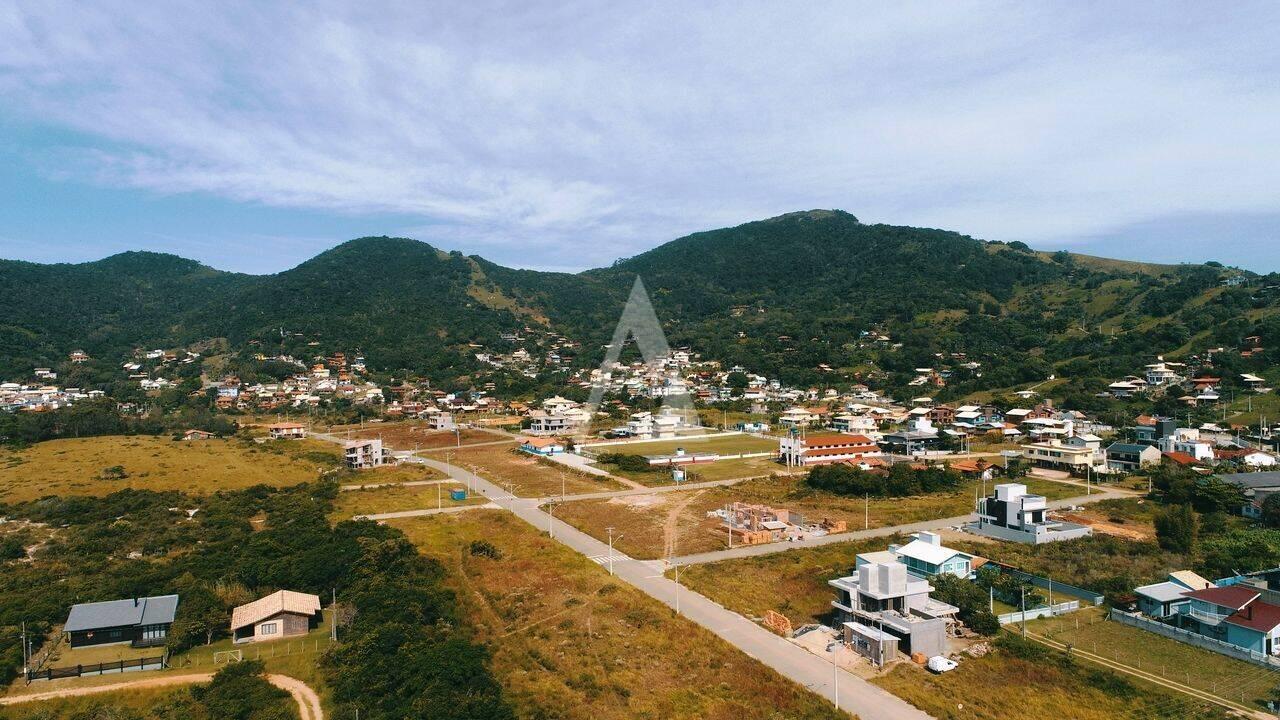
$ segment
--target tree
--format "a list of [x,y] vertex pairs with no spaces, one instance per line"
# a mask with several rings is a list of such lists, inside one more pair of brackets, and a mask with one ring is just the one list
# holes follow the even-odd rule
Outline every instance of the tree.
[[1280,527],[1280,493],[1274,493],[1266,496],[1262,504],[1262,520],[1265,527],[1272,528],[1276,528]]
[[1173,505],[1156,514],[1155,525],[1158,543],[1162,549],[1189,554],[1194,547],[1199,533],[1199,519],[1190,504]]

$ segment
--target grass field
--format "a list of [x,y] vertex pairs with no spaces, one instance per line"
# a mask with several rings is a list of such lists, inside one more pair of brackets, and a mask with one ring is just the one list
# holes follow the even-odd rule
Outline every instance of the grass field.
[[[971,482],[958,491],[903,498],[878,498],[870,501],[805,490],[795,478],[771,477],[745,481],[724,487],[566,503],[557,508],[557,516],[593,536],[603,539],[607,526],[624,535],[617,545],[619,550],[634,557],[648,559],[663,557],[670,552],[684,555],[727,548],[727,537],[717,518],[708,518],[707,513],[735,501],[766,504],[798,511],[813,523],[825,518],[846,521],[850,530],[883,527],[972,513],[975,487]],[[1028,479],[1029,491],[1043,493],[1052,500],[1079,495],[1082,489],[1046,480]]]
[[347,487],[394,484],[441,479],[448,477],[445,473],[434,468],[414,463],[407,463],[399,465],[387,465],[377,468],[362,470],[344,478],[342,486]]
[[980,555],[1059,582],[1071,584],[1101,593],[1127,593],[1137,586],[1163,580],[1170,571],[1195,567],[1192,557],[1160,549],[1154,541],[1136,541],[1096,533],[1092,536],[1069,541],[1031,545],[1001,542],[993,543],[974,540],[958,540],[946,543],[955,549]]
[[[524,497],[560,495],[562,487],[570,494],[624,489],[623,485],[612,479],[581,473],[567,467],[561,467],[518,450],[518,444],[513,442],[509,444],[492,445],[454,450],[447,456],[450,463],[468,470],[505,488],[513,484],[516,495]],[[436,459],[444,459],[441,454],[435,453]]]
[[1170,690],[1161,689],[1081,662],[1071,662],[1048,650],[1011,637],[1004,641],[1021,650],[1013,651],[1000,646],[983,657],[961,659],[958,669],[936,676],[915,665],[901,664],[872,681],[940,720],[1042,720],[1046,718],[1078,720],[1114,720],[1208,718],[1226,718],[1226,713]]
[[[575,720],[620,720],[624,718],[743,720],[846,718],[826,701],[787,680],[624,583],[611,579],[602,567],[572,552],[506,513],[480,510],[470,514],[392,521],[415,541],[423,552],[441,561],[462,605],[493,654],[493,669],[518,717]],[[499,555],[491,558],[469,552],[470,543],[480,540],[490,543]]]
[[1267,700],[1280,681],[1280,673],[1237,660],[1140,629],[1105,620],[1106,612],[1104,608],[1090,608],[1073,614],[1028,622],[1028,630],[1142,670],[1164,676],[1177,682],[1210,692],[1230,700],[1251,705]]
[[[136,716],[132,714],[121,714],[121,710],[142,716],[149,710],[165,704],[170,698],[188,692],[190,686],[175,686],[170,687],[130,689],[5,706],[0,706],[0,720],[123,720]],[[34,685],[48,690],[50,686],[38,684]],[[115,675],[115,682],[121,682],[121,676]],[[129,674],[128,679],[134,678],[136,674]]]
[[442,507],[446,508],[487,503],[489,499],[476,494],[462,501],[451,500],[449,494],[451,490],[467,488],[456,481],[445,481],[430,485],[396,486],[342,491],[337,498],[329,518],[335,522],[361,515]]
[[643,455],[674,455],[677,448],[683,448],[690,453],[712,453],[727,454],[768,452],[777,453],[779,445],[776,439],[761,438],[744,434],[707,437],[693,436],[676,439],[639,442],[631,442],[587,448],[596,453],[617,453]]
[[357,426],[336,428],[331,432],[342,437],[350,436],[352,439],[381,438],[385,446],[398,450],[429,450],[448,447],[465,446],[472,444],[508,440],[509,436],[498,433],[475,429],[461,429],[456,433],[452,431],[433,431],[424,423],[417,420],[393,423],[383,423],[367,425],[362,429]]
[[243,488],[258,484],[285,486],[314,480],[320,470],[338,466],[343,461],[333,444],[309,440],[277,441],[258,443],[239,439],[191,441],[175,441],[166,436],[110,436],[46,441],[18,451],[0,451],[0,501],[14,502],[35,499],[48,495],[104,495],[122,489],[181,490],[194,493]]
[[1233,424],[1252,425],[1255,433],[1257,430],[1257,425],[1261,418],[1265,417],[1269,419],[1280,417],[1280,395],[1273,392],[1259,395],[1246,395],[1238,396],[1229,408],[1226,422]]
[[862,552],[885,550],[890,543],[903,541],[902,536],[883,536],[762,556],[741,558],[709,564],[687,566],[681,569],[680,578],[682,583],[724,606],[749,618],[761,618],[768,609],[787,615],[794,627],[823,620],[830,612],[834,591],[826,584],[829,580],[848,575],[855,563],[855,555]]
[[[700,482],[762,477],[773,475],[799,474],[803,471],[789,471],[770,457],[755,457],[719,460],[719,461],[685,466],[686,482]],[[596,466],[612,474],[627,478],[648,486],[657,486],[673,484],[671,469],[666,467],[647,472],[637,472],[623,470],[612,464],[597,464]]]

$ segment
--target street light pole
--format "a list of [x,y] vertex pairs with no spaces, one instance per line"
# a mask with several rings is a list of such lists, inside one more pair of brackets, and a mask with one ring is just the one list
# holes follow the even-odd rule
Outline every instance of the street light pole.
[[608,561],[608,568],[610,576],[613,576],[613,540],[614,542],[613,534],[614,528],[611,526],[606,528],[608,535],[609,552]]

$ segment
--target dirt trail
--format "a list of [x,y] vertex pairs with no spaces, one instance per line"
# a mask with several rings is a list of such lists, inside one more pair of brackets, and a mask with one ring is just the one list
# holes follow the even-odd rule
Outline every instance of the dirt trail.
[[319,696],[314,690],[304,683],[294,678],[278,674],[268,674],[267,679],[271,684],[290,693],[297,703],[301,720],[324,720],[324,715]]
[[675,557],[678,535],[679,516],[692,502],[706,492],[706,490],[700,490],[684,497],[671,508],[668,512],[663,525],[664,544],[663,557]]
[[[189,684],[208,683],[214,678],[212,672],[180,675],[151,677],[133,681],[104,685],[63,688],[56,690],[14,696],[0,697],[0,705],[5,705],[95,694],[124,690],[147,689]],[[325,720],[319,697],[309,686],[293,678],[277,674],[269,674],[266,679],[273,685],[290,693],[297,703],[301,720]]]

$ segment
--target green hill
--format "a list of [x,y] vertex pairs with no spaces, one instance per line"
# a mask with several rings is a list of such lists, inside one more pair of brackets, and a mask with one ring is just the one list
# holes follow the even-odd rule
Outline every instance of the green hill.
[[[0,261],[0,285],[8,307],[0,321],[0,373],[11,378],[60,360],[73,348],[114,360],[138,346],[170,346],[223,337],[234,347],[256,342],[360,350],[375,368],[420,370],[442,380],[474,371],[467,343],[492,344],[501,332],[536,324],[583,341],[582,362],[592,362],[611,333],[634,276],[643,277],[673,345],[690,345],[707,356],[801,382],[824,382],[819,366],[902,375],[961,353],[983,364],[973,386],[1005,387],[1059,373],[1123,374],[1155,352],[1192,351],[1199,342],[1234,345],[1245,335],[1272,329],[1278,300],[1264,289],[1272,280],[1251,276],[1241,288],[1221,284],[1230,271],[1209,265],[1162,266],[1034,251],[1019,243],[990,243],[945,230],[864,224],[843,211],[814,210],[691,235],[604,268],[576,274],[516,270],[412,240],[381,237],[352,240],[280,274],[255,276],[221,272],[181,258],[151,253],[128,253],[77,266]],[[868,343],[862,335],[869,330],[888,334],[900,348]]]

